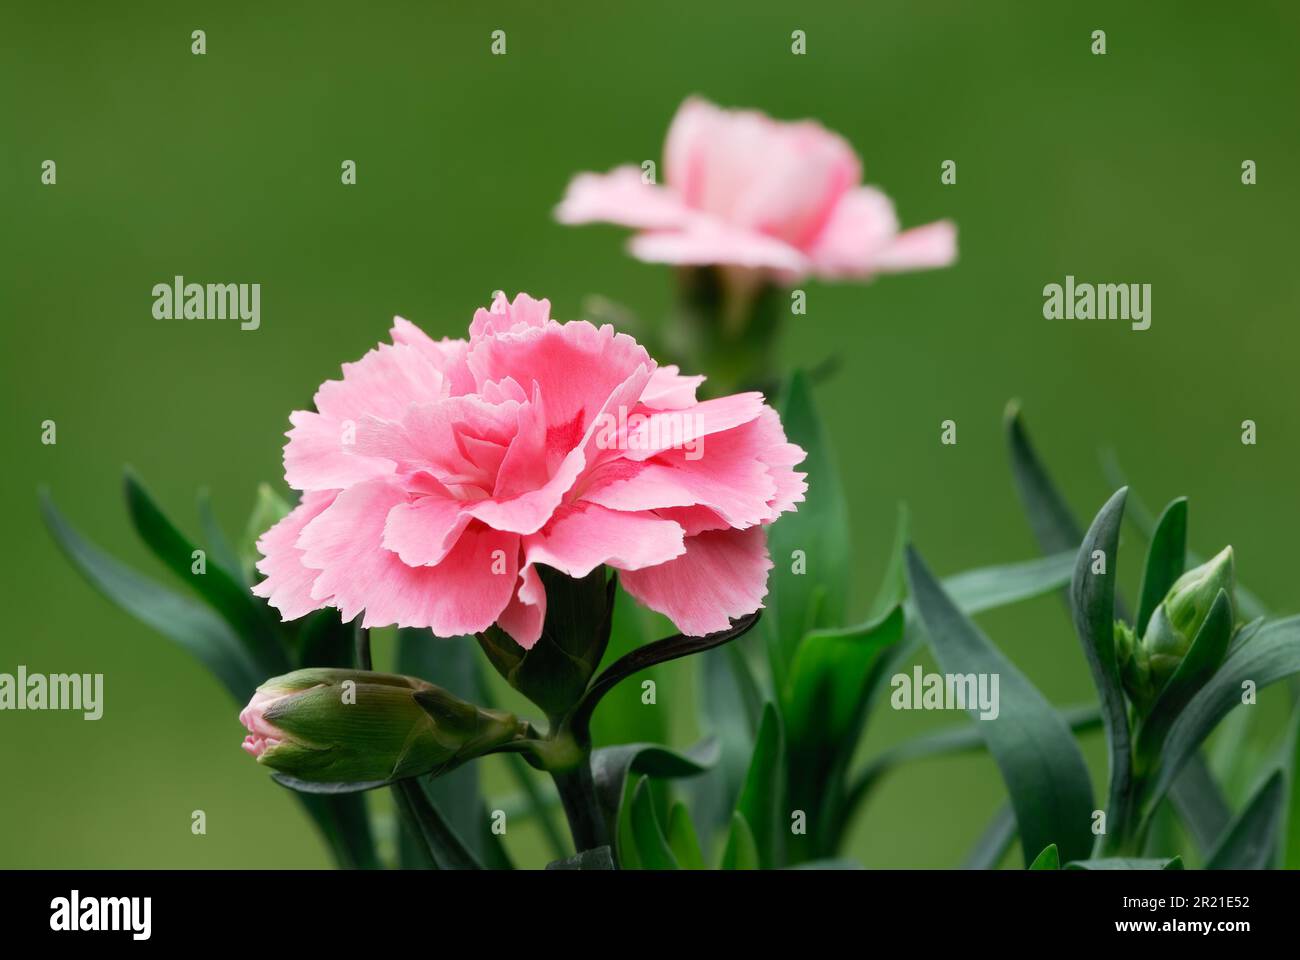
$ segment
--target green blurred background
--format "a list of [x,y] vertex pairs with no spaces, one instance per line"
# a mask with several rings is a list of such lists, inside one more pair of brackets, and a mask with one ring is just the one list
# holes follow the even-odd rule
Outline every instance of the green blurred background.
[[[792,318],[781,352],[789,367],[840,356],[841,373],[818,389],[852,507],[857,613],[864,612],[888,554],[897,501],[911,504],[916,542],[941,574],[1036,553],[1011,486],[999,423],[1007,399],[1020,396],[1031,431],[1082,519],[1108,494],[1096,451],[1113,445],[1147,502],[1190,495],[1194,549],[1236,545],[1240,577],[1278,611],[1300,610],[1295,584],[1298,292],[1292,278],[1300,148],[1300,13],[1289,3],[773,3],[190,3],[76,4],[11,0],[0,9],[0,282],[5,613],[0,670],[104,672],[106,715],[93,724],[69,713],[0,713],[0,867],[325,866],[326,852],[290,798],[241,752],[236,708],[202,667],[96,595],[60,555],[40,523],[35,491],[47,483],[64,512],[92,539],[160,580],[168,578],[129,531],[120,490],[122,464],[130,462],[182,526],[195,533],[194,491],[206,485],[228,530],[241,530],[259,480],[281,482],[280,451],[288,413],[382,337],[397,313],[437,335],[458,335],[495,288],[550,297],[560,319],[576,316],[587,294],[603,294],[652,319],[671,305],[671,272],[628,259],[617,228],[562,228],[550,215],[572,173],[659,157],[667,122],[688,93],[785,117],[815,116],[854,144],[909,226],[949,216],[959,223],[961,258],[956,268],[856,285],[809,284],[808,316]],[[852,854],[871,866],[955,866],[1004,796],[994,763],[979,756],[917,764],[891,779],[857,822]],[[981,618],[982,625],[1054,703],[1091,698],[1087,668],[1058,599],[1047,598]],[[1043,320],[1041,287],[1070,273],[1083,281],[1152,283],[1153,327],[1135,334],[1122,322]],[[150,288],[179,274],[198,282],[261,282],[262,329],[243,333],[234,321],[155,321]],[[959,718],[885,711],[874,718],[867,750]],[[689,675],[674,667],[659,696],[683,742],[691,735]],[[957,420],[958,446],[939,445],[939,423]],[[490,32],[507,31],[508,55],[489,56]],[[207,811],[208,836],[190,835],[190,811]],[[1242,419],[1258,421],[1258,446],[1240,444]],[[519,859],[537,866],[546,856],[524,836]],[[1108,55],[1090,55],[1091,30],[1106,30]],[[40,445],[42,420],[57,421],[58,445]],[[808,55],[790,55],[790,32],[806,31]],[[1240,184],[1244,159],[1258,162],[1258,186]],[[939,184],[944,159],[958,161],[957,185]],[[1119,562],[1132,593],[1137,544]],[[357,161],[358,185],[339,184],[344,159]],[[40,185],[43,160],[57,161],[58,185]],[[190,54],[191,30],[206,30],[207,55]],[[1102,775],[1100,743],[1088,739],[1089,758]]]

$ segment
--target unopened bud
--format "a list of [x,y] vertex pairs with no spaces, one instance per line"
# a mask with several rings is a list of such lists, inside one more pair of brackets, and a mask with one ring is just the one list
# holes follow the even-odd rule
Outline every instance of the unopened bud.
[[527,735],[527,725],[509,713],[483,709],[425,681],[401,675],[338,669],[306,669],[270,679],[259,687],[239,718],[249,732],[242,747],[265,765],[298,779],[315,782],[379,782],[441,772]]

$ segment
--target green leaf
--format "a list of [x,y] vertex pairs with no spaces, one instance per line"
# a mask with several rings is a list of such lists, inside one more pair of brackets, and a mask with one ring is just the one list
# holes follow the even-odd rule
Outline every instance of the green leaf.
[[984,829],[967,855],[962,865],[963,869],[979,870],[994,869],[1002,862],[1016,838],[1017,832],[1016,815],[1010,803],[1004,803]]
[[1067,863],[1064,869],[1071,870],[1180,870],[1184,869],[1181,857],[1177,856],[1170,858],[1125,858],[1119,857],[1078,860]]
[[614,870],[615,866],[611,848],[606,845],[583,851],[572,857],[556,860],[548,863],[546,870]]
[[[851,555],[846,504],[835,461],[805,375],[796,371],[782,393],[781,418],[789,441],[805,449],[807,457],[798,469],[807,473],[808,490],[804,502],[769,527],[768,546],[775,563],[770,577],[766,628],[775,688],[784,688],[786,672],[799,642],[808,630],[818,626],[833,626],[843,623]],[[802,551],[807,569],[802,575],[793,572],[791,559],[795,550]]]
[[[1153,513],[1130,491],[1128,508],[1125,516],[1148,541],[1153,538],[1156,524]],[[1237,608],[1246,617],[1252,619],[1269,616],[1271,611],[1257,596],[1238,581],[1235,586],[1234,595]],[[1103,472],[1112,487],[1128,486],[1128,482],[1113,450],[1106,450],[1101,453]],[[1206,558],[1189,549],[1184,563],[1190,568],[1204,563]]]
[[[1018,401],[1012,401],[1007,407],[1005,421],[1015,482],[1032,529],[1042,551],[1048,555],[1078,548],[1082,538],[1080,528],[1067,503],[1056,487],[1031,443],[1020,413]],[[1116,595],[1113,599],[1115,615],[1126,620],[1124,605]]]
[[1023,562],[974,569],[943,579],[944,589],[962,611],[970,615],[1040,596],[1065,587],[1069,584],[1076,557],[1076,550],[1069,550],[1050,556]]
[[1134,625],[1139,636],[1143,634],[1152,614],[1178,578],[1184,572],[1187,553],[1187,529],[1188,507],[1186,498],[1177,498],[1165,508],[1151,536],[1141,588],[1138,617]]
[[239,543],[238,552],[241,571],[248,582],[252,582],[258,577],[255,565],[260,556],[256,546],[257,540],[268,530],[291,512],[294,506],[283,498],[268,483],[259,483],[253,510],[249,517]]
[[202,662],[240,704],[247,702],[266,675],[250,659],[238,637],[227,623],[204,607],[173,592],[129,568],[81,537],[59,512],[46,491],[41,491],[42,514],[47,527],[67,558],[98,591],[124,611],[168,638]]
[[1284,742],[1283,764],[1287,774],[1287,789],[1288,793],[1283,841],[1280,845],[1282,852],[1281,862],[1284,869],[1300,869],[1300,701],[1293,707],[1287,738]]
[[800,646],[791,669],[783,703],[783,714],[792,748],[802,749],[820,743],[850,743],[847,749],[852,753],[863,723],[863,703],[872,668],[883,652],[897,644],[902,638],[904,623],[903,607],[896,606],[878,619],[847,629],[811,631]]
[[1157,775],[1145,798],[1144,811],[1148,815],[1153,811],[1185,764],[1222,718],[1231,710],[1242,703],[1243,684],[1250,681],[1258,692],[1273,682],[1300,672],[1300,615],[1266,622],[1249,641],[1229,654],[1221,666],[1185,707],[1173,724],[1166,738]]
[[742,814],[752,831],[760,866],[765,869],[775,868],[783,863],[783,822],[785,775],[785,752],[781,718],[773,704],[769,703],[764,709],[748,773],[737,803],[737,811]]
[[714,738],[707,738],[682,754],[660,745],[648,743],[629,744],[597,749],[591,755],[592,776],[597,797],[611,830],[615,831],[622,818],[620,812],[629,775],[635,773],[657,778],[678,778],[694,776],[711,768],[718,758],[718,743]]
[[[847,811],[843,807],[849,767],[859,743],[872,700],[871,691],[878,674],[888,662],[885,653],[900,644],[905,624],[902,606],[897,606],[875,621],[842,630],[822,630],[809,633],[796,652],[782,701],[790,783],[789,809],[804,809],[809,821],[807,834],[789,838],[794,861],[834,853]],[[768,853],[763,832],[767,828],[752,815],[749,823],[755,829],[761,857]]]
[[253,660],[262,670],[264,675],[276,675],[289,670],[289,660],[265,605],[250,593],[247,587],[216,563],[205,564],[206,572],[200,575],[193,572],[195,545],[180,532],[163,513],[132,472],[128,470],[125,475],[125,493],[130,516],[139,536],[162,562],[217,612],[232,627]]
[[295,792],[295,797],[308,813],[328,845],[339,867],[345,869],[376,869],[380,866],[376,852],[364,798],[359,795],[324,796]]
[[634,788],[631,809],[631,825],[637,848],[638,860],[642,869],[655,870],[679,870],[679,865],[660,827],[654,808],[654,802],[650,792],[648,779],[642,776]]
[[481,869],[482,865],[429,799],[416,777],[394,783],[393,793],[406,824],[433,866],[443,869]]
[[894,540],[890,552],[886,570],[876,596],[871,606],[868,621],[878,620],[886,614],[891,608],[904,602],[907,596],[906,565],[906,551],[911,538],[910,513],[906,503],[900,502],[898,506]]
[[[667,742],[669,738],[669,712],[642,704],[641,682],[653,679],[658,687],[663,688],[663,672],[659,666],[651,666],[638,677],[639,682],[620,685],[609,691],[591,723],[593,741],[599,745],[639,742]],[[605,667],[655,639],[648,628],[649,612],[622,590],[615,594],[611,636],[601,667]]]
[[683,803],[677,802],[670,809],[667,836],[668,844],[678,864],[682,869],[703,870],[706,866],[698,839],[687,808]]
[[198,493],[197,504],[201,527],[208,547],[209,559],[214,561],[235,579],[247,587],[251,585],[251,581],[244,581],[240,563],[224,532],[216,519],[209,490],[203,489]]
[[1233,633],[1233,614],[1231,602],[1226,591],[1221,589],[1186,655],[1157,697],[1149,715],[1139,725],[1134,736],[1134,757],[1139,773],[1151,769],[1156,763],[1165,738],[1173,724],[1194,695],[1204,686],[1222,663]]
[[1051,844],[1044,848],[1041,852],[1028,867],[1029,870],[1056,870],[1060,869],[1060,860],[1058,850],[1055,844]]
[[[848,809],[854,809],[886,775],[901,764],[921,759],[960,754],[985,748],[984,738],[978,724],[962,724],[906,740],[883,751],[869,761],[855,778],[849,792]],[[1063,708],[1060,712],[1067,725],[1077,734],[1094,730],[1102,725],[1100,710],[1095,704]]]
[[[1121,682],[1114,644],[1115,595],[1118,560],[1118,542],[1127,489],[1122,487],[1101,508],[1081,544],[1070,590],[1070,604],[1075,627],[1083,647],[1099,697],[1106,734],[1109,772],[1108,825],[1113,832],[1106,837],[1116,843],[1123,843],[1125,831],[1133,827],[1133,807],[1136,802],[1132,770],[1128,706]],[[1104,572],[1093,574],[1094,554],[1104,561]]]
[[1168,795],[1171,803],[1199,851],[1206,855],[1222,835],[1231,817],[1231,812],[1218,784],[1202,756],[1197,752],[1189,760],[1181,773],[1173,782]]
[[692,780],[687,788],[696,822],[707,837],[728,827],[747,770],[756,730],[750,726],[738,671],[726,655],[737,647],[733,644],[722,648],[706,651],[694,659],[698,667],[698,707],[705,731],[716,739],[719,745],[719,760],[715,767]]
[[1279,835],[1283,819],[1286,796],[1285,774],[1281,769],[1276,769],[1261,785],[1229,828],[1214,852],[1206,861],[1205,869],[1268,869],[1276,864]]
[[760,868],[759,855],[751,827],[741,812],[737,811],[733,814],[731,829],[722,858],[721,869],[728,870],[756,870]]
[[909,582],[916,606],[942,670],[950,674],[999,676],[999,713],[995,718],[975,720],[1003,775],[1014,809],[1025,857],[1055,842],[1065,858],[1075,859],[1086,854],[1091,845],[1090,819],[1093,808],[1091,786],[1086,766],[1068,726],[1025,676],[958,610],[913,548],[908,555]]
[[[480,683],[477,674],[480,654],[473,637],[437,638],[428,629],[400,628],[397,640],[397,673],[430,681],[466,701],[474,702],[479,694]],[[499,858],[498,839],[489,829],[490,822],[480,790],[479,764],[467,763],[440,776],[421,778],[424,790],[455,832],[462,837],[474,855],[487,863]],[[400,848],[403,866],[412,858],[417,838],[404,828]]]
[[1049,555],[1076,549],[1083,535],[1067,504],[1056,488],[1031,443],[1023,423],[1018,401],[1012,401],[1007,407],[1004,418],[1014,480],[1033,533],[1043,552]]
[[733,621],[730,627],[702,637],[676,634],[642,646],[621,657],[598,675],[587,688],[568,716],[567,725],[580,744],[590,743],[590,722],[595,709],[605,695],[625,679],[650,667],[721,646],[742,636],[758,622],[762,611],[758,611]]

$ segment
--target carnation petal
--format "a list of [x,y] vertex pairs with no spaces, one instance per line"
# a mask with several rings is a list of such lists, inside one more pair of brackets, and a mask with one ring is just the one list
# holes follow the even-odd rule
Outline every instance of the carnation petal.
[[610,510],[595,504],[580,503],[573,506],[561,508],[542,530],[525,538],[523,544],[525,561],[531,565],[541,563],[576,578],[585,577],[603,563],[621,570],[634,570],[663,563],[684,553],[683,529],[676,523],[648,512],[628,513]]
[[321,607],[322,603],[311,596],[311,588],[319,571],[304,566],[301,551],[295,544],[303,528],[314,519],[335,500],[335,492],[307,492],[298,506],[260,536],[256,544],[257,550],[263,555],[256,565],[265,578],[252,588],[252,592],[280,611],[282,620],[293,620]]
[[621,582],[630,595],[646,606],[665,615],[686,635],[703,636],[729,627],[732,619],[747,615],[759,609],[766,591],[767,575],[772,565],[766,548],[765,533],[761,527],[748,530],[728,530],[702,533],[686,540],[686,551],[682,556],[656,566],[624,573]]
[[388,512],[408,499],[407,493],[393,482],[382,480],[365,482],[340,493],[334,503],[306,526],[298,540],[305,565],[321,570],[311,594],[317,600],[338,607],[345,622],[364,610],[363,627],[390,625],[428,627],[438,636],[453,636],[481,631],[491,625],[510,601],[518,569],[519,537],[471,523],[441,562],[434,566],[410,567],[382,544]]
[[691,219],[692,213],[670,189],[643,182],[641,170],[634,166],[621,166],[605,174],[585,173],[575,176],[568,186],[565,196],[555,211],[556,220],[565,224],[607,222],[631,227],[660,229],[681,226]]

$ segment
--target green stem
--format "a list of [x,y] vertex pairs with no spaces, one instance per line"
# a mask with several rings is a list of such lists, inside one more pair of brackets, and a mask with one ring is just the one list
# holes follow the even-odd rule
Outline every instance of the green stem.
[[569,824],[576,852],[580,853],[602,846],[611,846],[608,828],[597,797],[591,770],[590,754],[585,752],[580,763],[569,770],[551,771]]

